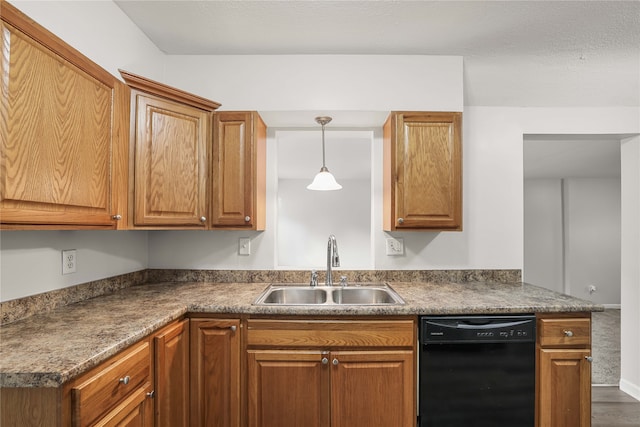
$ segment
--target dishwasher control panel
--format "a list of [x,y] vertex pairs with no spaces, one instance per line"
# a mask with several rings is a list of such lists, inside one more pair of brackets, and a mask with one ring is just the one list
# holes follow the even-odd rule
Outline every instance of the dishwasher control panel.
[[457,316],[453,317],[443,316],[426,316],[420,318],[420,336],[422,344],[437,343],[512,342],[535,342],[535,315],[519,315],[517,316]]

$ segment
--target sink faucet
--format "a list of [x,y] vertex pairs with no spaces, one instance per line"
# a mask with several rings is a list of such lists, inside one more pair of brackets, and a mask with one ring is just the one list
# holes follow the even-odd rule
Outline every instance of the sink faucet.
[[332,233],[328,238],[327,255],[327,265],[325,285],[328,286],[333,286],[332,273],[332,267],[340,267],[340,261],[338,251],[337,242],[335,237]]

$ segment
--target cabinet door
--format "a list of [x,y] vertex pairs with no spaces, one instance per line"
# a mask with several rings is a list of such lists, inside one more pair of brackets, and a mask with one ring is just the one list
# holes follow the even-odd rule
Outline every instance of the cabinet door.
[[216,228],[264,230],[265,217],[266,149],[266,127],[259,115],[255,112],[215,112],[214,117],[212,192],[211,210],[212,214],[212,227]]
[[384,184],[383,188],[384,208],[384,229],[388,231],[404,229],[462,230],[461,123],[461,113],[392,112],[383,128],[384,148]]
[[236,319],[190,319],[191,371],[191,427],[239,427],[240,420],[240,321]]
[[189,423],[189,338],[188,319],[178,322],[163,330],[154,337],[156,386],[155,401],[155,407],[156,427],[188,427]]
[[210,113],[199,109],[139,92],[133,90],[136,113],[135,137],[134,200],[134,226],[174,226],[188,228],[205,228],[207,212],[207,142],[210,130]]
[[91,426],[94,427],[154,427],[153,412],[153,405],[152,400],[149,395],[150,393],[150,387],[146,388],[141,388],[112,411],[100,420]]
[[576,427],[587,427],[591,425],[591,366],[587,358],[591,355],[589,349],[539,349],[539,388],[538,392],[539,406],[539,427],[555,427],[559,426]]
[[248,378],[248,427],[281,427],[286,426],[329,427],[329,375],[328,354],[319,351],[291,350],[249,350],[247,354]]
[[414,427],[416,422],[415,403],[414,359],[412,351],[331,351],[331,427],[384,427],[388,426],[405,427]]
[[1,43],[4,49],[0,59],[1,90],[0,115],[2,122],[0,129],[0,217],[4,228],[115,228],[126,221],[118,223],[117,219],[126,215],[127,183],[128,88],[114,77],[58,38],[22,14],[5,1],[0,8]]

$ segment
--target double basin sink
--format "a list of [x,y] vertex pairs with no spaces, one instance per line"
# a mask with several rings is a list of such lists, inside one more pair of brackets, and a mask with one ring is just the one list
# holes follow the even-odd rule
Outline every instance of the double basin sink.
[[320,286],[313,287],[302,284],[272,284],[255,300],[254,305],[268,306],[281,305],[306,305],[310,306],[327,305],[403,305],[404,301],[389,285],[372,283],[343,286]]

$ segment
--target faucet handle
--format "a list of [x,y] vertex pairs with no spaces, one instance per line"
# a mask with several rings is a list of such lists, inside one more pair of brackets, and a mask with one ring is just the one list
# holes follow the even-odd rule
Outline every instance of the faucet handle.
[[341,275],[340,278],[340,285],[343,287],[347,286],[347,277],[343,275]]
[[311,270],[310,286],[313,287],[317,286],[318,282],[318,274],[316,270]]

